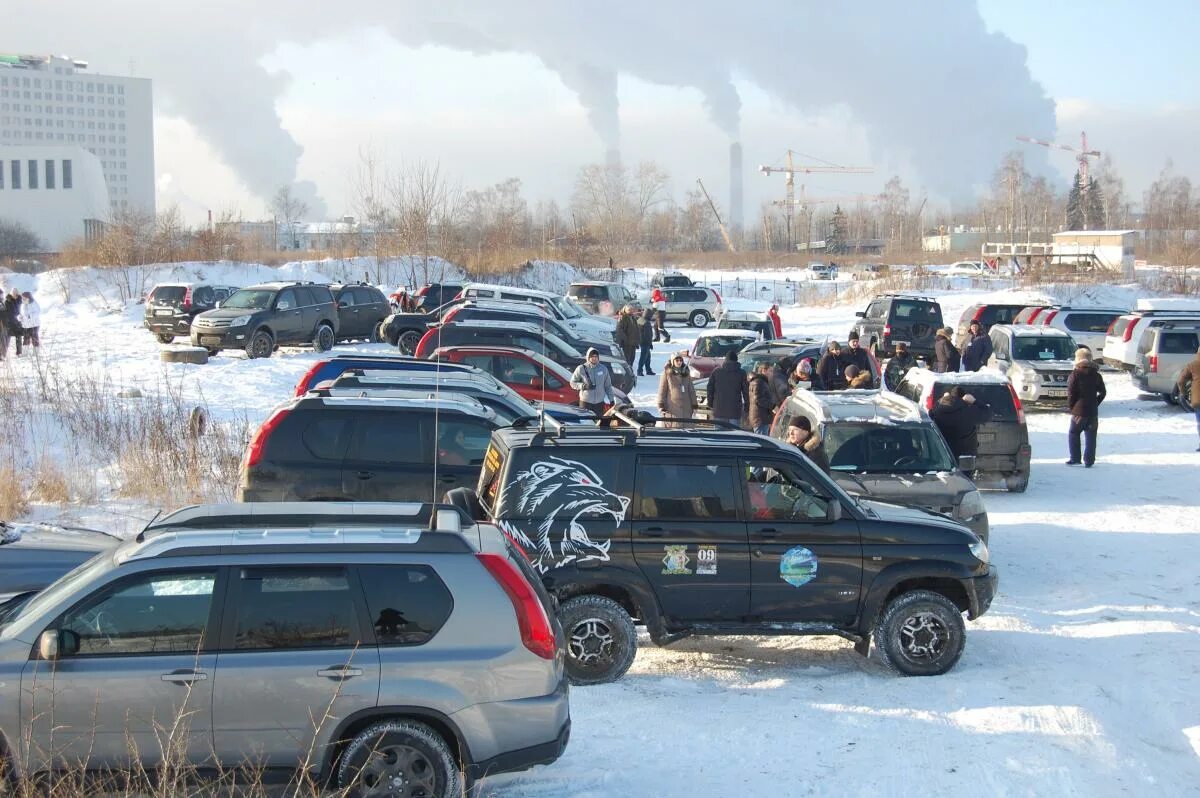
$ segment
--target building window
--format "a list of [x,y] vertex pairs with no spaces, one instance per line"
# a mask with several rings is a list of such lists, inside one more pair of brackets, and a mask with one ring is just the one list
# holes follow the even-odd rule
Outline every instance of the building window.
[[21,177],[20,160],[12,160],[10,164],[11,170],[11,185],[14,190],[19,190],[21,187]]
[[38,162],[35,160],[28,160],[28,185],[29,189],[38,189]]
[[55,189],[55,161],[51,160],[45,160],[45,187],[49,190]]
[[63,160],[62,165],[62,185],[63,189],[73,189],[72,160]]

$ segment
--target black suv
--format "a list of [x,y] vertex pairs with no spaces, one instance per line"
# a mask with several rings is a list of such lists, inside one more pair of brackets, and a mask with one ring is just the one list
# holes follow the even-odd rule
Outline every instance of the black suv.
[[223,349],[243,349],[250,358],[269,357],[277,346],[311,344],[318,353],[329,350],[335,343],[339,327],[339,316],[329,286],[324,284],[287,282],[263,284],[240,289],[223,302],[220,308],[199,314],[192,322],[190,330],[192,345],[207,348],[212,355]]
[[933,360],[936,331],[943,326],[942,310],[938,302],[930,298],[904,294],[886,294],[875,297],[865,310],[855,313],[859,319],[851,332],[857,332],[863,346],[873,349],[878,357],[887,357],[893,354],[895,343],[906,342],[912,355],[925,357],[929,361]]
[[329,286],[337,306],[339,325],[336,336],[338,340],[344,341],[357,339],[375,342],[381,341],[380,332],[380,324],[392,311],[388,300],[378,288],[365,283],[337,284]]
[[322,396],[319,391],[287,402],[274,411],[252,437],[242,463],[237,492],[238,501],[426,501],[456,487],[475,485],[491,432],[498,424],[496,413],[472,397],[443,391],[435,398],[429,390],[387,391],[387,396],[373,397],[354,390],[353,395]]
[[171,344],[176,337],[189,335],[192,321],[199,313],[212,309],[238,289],[236,287],[198,283],[157,284],[147,296],[145,304],[144,326],[154,334],[160,343]]
[[567,674],[578,684],[617,680],[630,667],[636,651],[635,619],[660,646],[688,635],[836,634],[854,641],[859,652],[867,655],[872,635],[886,664],[906,675],[935,675],[949,670],[962,654],[965,638],[964,611],[973,620],[989,608],[998,582],[985,544],[965,526],[928,511],[850,497],[792,445],[742,431],[654,428],[624,416],[622,427],[563,426],[549,421],[544,429],[506,428],[496,430],[486,454],[477,492],[453,491],[446,499],[479,518],[487,514],[526,552],[549,591],[560,599],[559,615],[568,641]]
[[426,285],[417,291],[416,303],[419,310],[428,311],[448,303],[458,297],[465,285],[464,283],[432,283]]

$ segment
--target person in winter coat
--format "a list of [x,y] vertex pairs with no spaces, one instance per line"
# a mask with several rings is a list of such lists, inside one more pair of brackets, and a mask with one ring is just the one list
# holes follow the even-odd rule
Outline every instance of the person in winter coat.
[[916,358],[909,352],[907,342],[897,342],[895,346],[895,354],[888,360],[884,376],[885,386],[890,390],[896,390],[909,370],[917,365]]
[[641,332],[631,306],[626,305],[620,312],[615,333],[616,342],[623,352],[624,358],[630,366],[634,366],[634,356],[640,345],[641,339]]
[[816,377],[821,383],[821,390],[841,390],[845,388],[845,381],[843,377],[843,371],[844,365],[842,360],[840,344],[836,341],[831,341],[827,350],[820,359],[815,370]]
[[[15,341],[16,354],[19,358],[22,354],[22,328],[19,321],[21,304],[21,297],[17,289],[13,288],[3,299],[3,313],[4,323],[7,329],[8,337]],[[0,354],[7,358],[7,340],[3,350]]]
[[769,365],[764,363],[759,365],[748,379],[748,394],[749,404],[748,408],[749,424],[751,430],[758,434],[769,435],[775,409],[777,405],[774,401],[768,376]]
[[610,371],[600,360],[599,352],[591,347],[585,354],[585,362],[574,370],[570,385],[579,392],[579,403],[580,407],[591,412],[597,416],[603,415],[605,402],[611,405],[615,402]]
[[979,321],[972,321],[969,327],[968,337],[961,354],[961,364],[964,371],[977,371],[986,365],[993,351],[993,346],[982,325]]
[[786,442],[799,448],[816,465],[825,472],[829,473],[829,466],[828,459],[822,447],[822,439],[819,433],[813,431],[811,422],[808,418],[801,416],[795,416],[789,423],[785,435]]
[[[1095,461],[1098,427],[1098,410],[1106,395],[1104,380],[1098,369],[1092,361],[1091,350],[1081,346],[1075,353],[1075,366],[1068,380],[1067,404],[1071,417],[1068,442],[1070,458],[1066,465],[1083,465],[1088,468],[1092,467]],[[1083,437],[1082,460],[1081,455],[1081,436]]]
[[810,390],[823,390],[818,376],[816,375],[811,358],[803,358],[797,363],[789,380],[789,385],[793,390],[798,387],[806,387]]
[[992,418],[991,408],[985,403],[978,400],[958,386],[946,391],[930,412],[930,416],[941,432],[955,458],[966,455],[974,456],[978,454],[978,427]]
[[23,332],[23,341],[26,346],[32,345],[35,350],[40,347],[39,333],[40,323],[40,306],[33,297],[31,293],[27,291],[22,294],[23,299],[18,320]]
[[785,371],[781,363],[777,364],[774,363],[769,365],[766,375],[770,384],[773,401],[776,407],[782,404],[787,399],[790,394],[791,390]]
[[933,370],[938,373],[954,373],[959,371],[961,364],[961,357],[958,349],[953,342],[953,330],[947,326],[938,330],[935,336],[935,360]]
[[[1181,395],[1188,389],[1188,380],[1191,379],[1189,398],[1191,406],[1195,414],[1198,434],[1200,434],[1200,349],[1198,349],[1195,358],[1182,370],[1177,384]],[[1196,451],[1200,451],[1199,445]]]
[[6,295],[6,290],[0,285],[0,363],[7,357],[10,334],[9,326],[4,311],[4,306],[3,299]]
[[651,305],[655,313],[655,324],[654,341],[659,341],[661,339],[668,343],[671,341],[671,335],[667,332],[665,324],[666,316],[666,299],[660,287],[655,287],[652,292],[651,297]]
[[774,331],[774,337],[777,339],[782,337],[782,323],[777,304],[772,304],[767,313],[768,318],[772,323]]
[[848,342],[848,348],[842,351],[841,356],[843,373],[847,367],[852,365],[858,367],[860,371],[870,373],[870,358],[866,350],[861,347],[857,331],[853,331],[850,335]]
[[656,373],[652,369],[651,356],[654,328],[654,310],[647,308],[638,320],[640,336],[640,351],[638,363],[638,376],[652,376]]
[[[695,410],[699,408],[699,404],[693,381],[685,361],[685,352],[677,352],[662,372],[657,399],[657,405],[660,415],[670,418],[689,419],[694,417]],[[685,425],[677,422],[665,422],[665,427],[681,427]]]
[[872,376],[870,372],[860,370],[858,366],[852,365],[846,367],[844,375],[847,389],[856,390],[864,390],[872,388]]
[[745,373],[739,364],[736,351],[730,351],[726,356],[723,364],[712,372],[707,384],[706,401],[712,412],[713,419],[731,424],[735,426],[740,426],[743,413],[749,404],[749,392]]

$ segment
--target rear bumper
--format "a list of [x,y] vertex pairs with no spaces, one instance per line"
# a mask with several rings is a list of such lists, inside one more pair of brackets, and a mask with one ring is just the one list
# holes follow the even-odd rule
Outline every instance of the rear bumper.
[[156,334],[188,335],[190,331],[191,321],[189,317],[159,317],[147,316],[143,323],[147,329]]
[[469,781],[474,782],[489,775],[522,771],[538,765],[554,763],[564,752],[570,737],[571,722],[569,718],[563,725],[556,738],[548,742],[504,753],[483,761],[468,765],[466,772]]
[[988,611],[998,589],[998,570],[993,566],[989,565],[986,574],[964,580],[964,587],[967,593],[968,601],[968,618],[974,620]]
[[449,718],[461,731],[472,754],[480,758],[466,764],[467,777],[472,781],[491,775],[522,770],[557,760],[565,749],[570,737],[569,688],[565,672],[552,693],[543,696],[478,704],[454,714]]
[[1133,366],[1118,359],[1113,357],[1104,357],[1103,360],[1104,364],[1115,369],[1123,371],[1133,371]]

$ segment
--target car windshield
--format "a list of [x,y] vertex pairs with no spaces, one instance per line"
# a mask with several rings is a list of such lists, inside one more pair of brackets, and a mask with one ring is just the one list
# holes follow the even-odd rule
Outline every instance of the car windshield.
[[591,300],[602,300],[607,298],[607,292],[604,286],[586,285],[571,285],[568,290],[568,296],[572,298],[581,298]]
[[721,320],[718,326],[721,329],[730,329],[745,330],[757,332],[761,332],[771,322],[762,320],[732,319],[726,317]]
[[1013,356],[1015,360],[1027,360],[1031,361],[1046,360],[1072,360],[1076,345],[1071,339],[1062,337],[1039,336],[1037,337],[1019,337],[1014,339],[1013,346]]
[[693,355],[704,357],[724,357],[727,353],[740,351],[750,342],[743,336],[727,336],[715,335],[701,338],[696,341]]
[[563,297],[553,297],[550,301],[560,312],[563,318],[577,318],[586,315],[584,311],[571,299]]
[[275,291],[262,289],[241,289],[234,293],[222,303],[222,308],[249,309],[262,310],[270,307],[275,295]]
[[956,467],[953,458],[944,440],[935,427],[915,425],[837,424],[826,426],[823,445],[831,470],[858,473],[914,473],[934,471],[953,471]]

